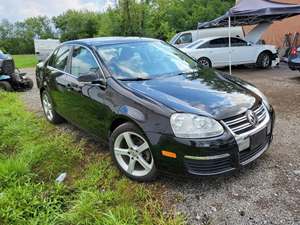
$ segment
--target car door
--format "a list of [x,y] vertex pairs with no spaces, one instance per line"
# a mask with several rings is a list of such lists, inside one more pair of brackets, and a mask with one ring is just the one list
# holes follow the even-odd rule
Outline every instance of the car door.
[[69,69],[68,64],[69,66],[69,58],[71,46],[67,45],[63,45],[55,50],[54,52],[47,62],[47,65],[44,78],[46,80],[42,81],[45,82],[49,93],[53,102],[55,109],[60,115],[65,116],[64,106],[65,102],[64,94],[66,89],[67,84],[66,81],[66,77]]
[[232,50],[232,59],[233,65],[237,65],[242,64],[252,63],[256,62],[256,51],[255,46],[254,46],[243,40],[238,38],[231,38]]
[[214,67],[216,67],[227,66],[229,61],[229,55],[228,42],[226,42],[226,38],[217,38],[210,41],[209,42],[206,46],[206,50],[205,53],[208,56],[204,55],[203,56],[208,58],[211,60],[213,68]]
[[188,32],[189,33],[184,33],[179,36],[175,43],[176,46],[180,48],[182,48],[193,42],[193,40],[192,33]]
[[96,74],[99,79],[105,79],[103,72],[92,50],[85,46],[75,45],[73,47],[70,59],[70,74],[66,75],[67,91],[65,98],[66,103],[63,110],[67,113],[67,118],[73,123],[77,125],[81,128],[97,136],[103,136],[107,135],[107,129],[110,124],[109,119],[111,115],[110,110],[106,105],[106,88],[102,86],[88,82],[80,82],[80,77],[89,74]]

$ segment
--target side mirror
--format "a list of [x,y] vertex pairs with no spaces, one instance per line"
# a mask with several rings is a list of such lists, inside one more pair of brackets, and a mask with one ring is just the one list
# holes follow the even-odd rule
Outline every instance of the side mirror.
[[105,89],[107,86],[106,80],[103,78],[98,79],[100,78],[96,79],[98,80],[92,81],[92,84],[98,86],[103,89]]
[[78,81],[83,83],[87,83],[98,86],[103,89],[105,89],[107,85],[106,82],[107,81],[103,78],[99,78],[99,76],[98,75],[94,73],[90,73],[90,74],[80,76],[78,79]]
[[94,73],[90,73],[88,74],[83,75],[79,77],[78,76],[78,81],[81,82],[87,83],[91,83],[99,79],[98,75]]

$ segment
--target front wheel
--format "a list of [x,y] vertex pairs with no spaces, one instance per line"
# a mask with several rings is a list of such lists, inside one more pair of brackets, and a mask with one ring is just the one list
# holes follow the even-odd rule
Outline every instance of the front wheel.
[[151,149],[146,137],[142,133],[134,124],[130,123],[125,123],[116,128],[113,132],[110,138],[110,148],[113,159],[119,169],[128,177],[134,180],[144,182],[150,181],[154,180],[157,176],[157,171]]
[[265,69],[269,68],[270,67],[272,62],[271,57],[271,55],[267,52],[262,52],[258,57],[257,62],[256,64],[258,68]]

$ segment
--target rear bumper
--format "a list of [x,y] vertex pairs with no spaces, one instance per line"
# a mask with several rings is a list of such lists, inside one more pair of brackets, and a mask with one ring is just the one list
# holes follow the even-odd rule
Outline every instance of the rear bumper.
[[[267,128],[268,124],[271,128],[270,131],[260,145],[252,149],[249,148],[245,149],[241,149],[240,144],[238,144],[238,140],[231,134],[225,134],[215,139],[205,140],[201,140],[179,139],[174,137],[156,134],[152,134],[149,139],[152,145],[153,154],[158,168],[160,171],[174,174],[204,176],[210,176],[224,174],[238,170],[252,162],[261,156],[265,152],[267,151],[272,141],[273,136],[272,136],[275,117],[273,110],[270,112],[270,117],[268,123],[264,125],[260,131]],[[168,158],[161,155],[162,149],[176,153],[177,157],[175,158]]]

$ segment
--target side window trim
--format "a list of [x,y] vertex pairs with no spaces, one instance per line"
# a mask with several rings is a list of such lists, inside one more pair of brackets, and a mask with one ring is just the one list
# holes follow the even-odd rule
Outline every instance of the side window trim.
[[72,47],[72,48],[70,52],[71,53],[69,59],[69,71],[68,75],[72,76],[73,77],[78,78],[77,76],[73,75],[72,75],[70,70],[72,62],[72,58],[73,52],[75,47],[79,46],[84,48],[90,52],[93,57],[93,58],[98,66],[101,72],[97,73],[99,79],[103,78],[106,82],[106,76],[105,78],[104,72],[99,62],[94,54],[92,50],[85,46],[80,44],[74,44]]

